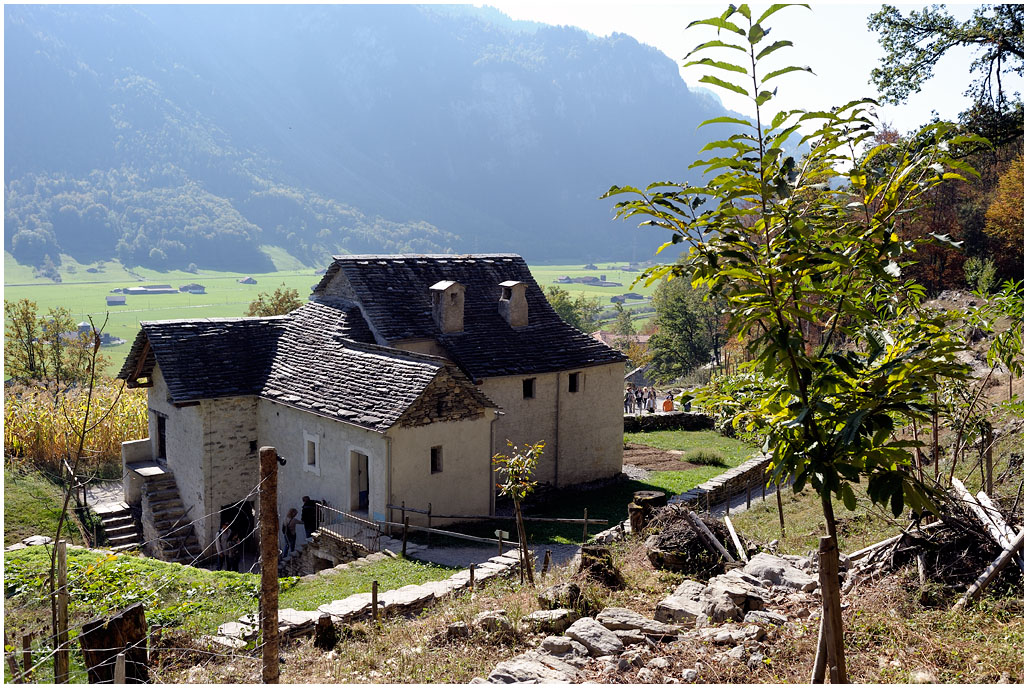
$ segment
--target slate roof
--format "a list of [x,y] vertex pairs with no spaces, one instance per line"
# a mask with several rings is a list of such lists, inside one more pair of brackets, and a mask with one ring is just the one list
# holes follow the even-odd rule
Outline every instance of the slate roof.
[[[445,359],[374,345],[370,331],[357,309],[328,300],[311,301],[287,316],[260,318],[212,319],[144,322],[118,377],[129,379],[142,357],[141,376],[151,376],[155,363],[160,365],[174,403],[256,394],[268,400],[382,432],[391,427],[441,372],[452,377],[483,409],[497,407]],[[128,387],[139,387],[135,380],[127,380]]]
[[381,432],[392,426],[439,374],[450,375],[484,408],[496,408],[494,404],[457,371],[449,372],[447,360],[346,339],[362,330],[370,337],[363,319],[336,306],[317,302],[309,302],[292,314],[279,343],[271,373],[261,393],[264,398],[305,410],[346,421]]
[[145,357],[139,376],[151,376],[155,362],[159,363],[173,400],[177,403],[221,397],[258,394],[270,371],[276,343],[284,327],[286,316],[249,318],[218,318],[143,322],[118,377],[126,379],[128,387],[139,387],[131,378],[141,357]]
[[[474,380],[479,381],[485,377],[552,372],[624,361],[623,355],[565,323],[552,308],[521,257],[515,254],[469,255],[365,255],[337,256],[314,291],[315,297],[321,295],[336,276],[342,274],[352,287],[354,296],[373,331],[388,343],[415,338],[436,339],[455,362]],[[429,287],[445,279],[464,284],[464,331],[460,333],[442,333],[433,320]],[[512,329],[498,311],[502,283],[513,280],[526,283],[529,325],[522,328]]]

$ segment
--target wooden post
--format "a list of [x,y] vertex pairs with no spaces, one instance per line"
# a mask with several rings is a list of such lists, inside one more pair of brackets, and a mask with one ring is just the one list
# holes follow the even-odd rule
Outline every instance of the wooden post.
[[711,495],[710,491],[705,491],[705,510],[709,515],[711,511],[711,502],[710,495]]
[[761,487],[762,501],[764,501],[766,497],[766,482],[762,477],[761,483]]
[[698,534],[711,545],[712,548],[725,559],[725,561],[731,563],[736,561],[695,512],[688,512],[688,516],[692,521]]
[[818,556],[819,560],[819,574],[822,596],[822,616],[825,621],[825,641],[827,661],[831,682],[835,684],[848,683],[844,650],[843,628],[838,568],[839,564],[839,554],[835,539],[829,536],[823,536],[820,540]]
[[584,508],[583,523],[583,530],[582,543],[585,544],[588,538],[588,508]]
[[124,652],[117,654],[115,662],[114,677],[113,683],[117,685],[126,684],[126,657]]
[[[498,535],[497,539],[498,547],[498,556],[502,556],[503,554],[503,542],[502,538]],[[497,531],[500,532],[500,530]]]
[[748,511],[751,507],[752,489],[752,484],[748,482],[746,493],[746,508]]
[[726,490],[725,509],[725,513],[727,517],[730,514],[731,504],[731,491],[727,486]]
[[475,589],[475,563],[469,563],[469,588],[473,593]]
[[406,558],[408,535],[409,517],[404,516],[403,521],[402,544],[402,557]]
[[780,524],[781,536],[784,538],[786,534],[785,526],[784,515],[781,497],[781,486],[778,482],[776,485],[776,496],[779,520]]
[[5,651],[7,646],[13,646],[10,642],[5,631],[4,636],[5,655],[10,670],[13,683],[23,683],[24,680],[22,675],[19,671],[15,655],[13,651],[9,652]]
[[816,655],[810,681],[811,684],[820,684],[824,682],[826,663],[825,626],[825,615],[820,618],[819,632],[816,645]]
[[546,549],[541,573],[541,577],[545,577],[550,568],[552,552],[550,549]]
[[275,447],[265,446],[260,449],[260,464],[261,482],[259,490],[260,500],[261,591],[261,626],[263,646],[262,653],[262,683],[279,683],[278,594],[279,585],[277,568],[278,562],[277,455]]
[[23,679],[26,683],[31,682],[32,676],[32,656],[31,647],[32,633],[22,634],[22,649],[23,675]]
[[69,674],[68,633],[67,629],[68,623],[67,561],[66,540],[58,540],[57,549],[57,571],[58,585],[57,594],[58,612],[57,649],[55,653],[55,683],[67,683]]
[[148,660],[147,650],[148,628],[142,603],[136,603],[110,616],[97,617],[83,624],[78,640],[80,644],[89,684],[113,683],[117,654],[126,655],[126,680],[135,683],[145,683],[150,681],[147,664]]
[[379,619],[378,600],[378,581],[373,579],[371,592],[372,606],[372,615],[373,623],[378,624]]
[[724,520],[730,535],[732,541],[736,549],[740,556],[740,559],[745,563],[749,561],[747,553],[739,538],[729,517],[729,515],[725,515]]
[[[430,501],[427,510],[427,527],[431,529],[432,527],[431,518],[432,520],[432,505]],[[431,544],[433,539],[432,538],[432,533],[427,531],[426,536],[427,543]]]

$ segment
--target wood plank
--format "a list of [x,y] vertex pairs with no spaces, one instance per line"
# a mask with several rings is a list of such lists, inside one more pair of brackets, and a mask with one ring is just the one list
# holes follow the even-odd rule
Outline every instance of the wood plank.
[[727,527],[732,541],[743,562],[750,562],[745,549],[738,536],[727,513],[724,518],[725,523]]
[[[952,477],[952,485],[959,499],[969,510],[982,525],[990,536],[1002,549],[1006,549],[1010,546],[1011,542],[1004,531],[986,512],[981,505],[960,480],[956,477]],[[1024,570],[1024,565],[1019,557],[1019,566]]]
[[709,543],[726,561],[731,563],[736,561],[703,522],[698,515],[691,511],[688,514],[700,533]]
[[[1016,533],[1007,522],[1003,514],[986,492],[981,491],[975,496],[979,503],[983,508],[984,512],[990,520],[992,524],[996,525],[1006,539],[1009,544],[1013,543],[1016,537]],[[1024,571],[1024,565],[1023,558],[1016,553],[1014,558],[1019,567]]]

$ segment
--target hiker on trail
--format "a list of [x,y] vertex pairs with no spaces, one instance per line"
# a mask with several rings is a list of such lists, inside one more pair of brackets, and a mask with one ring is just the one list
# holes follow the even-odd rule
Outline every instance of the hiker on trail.
[[670,412],[674,410],[674,404],[672,392],[668,392],[664,401],[662,408],[664,412]]
[[643,390],[638,388],[635,392],[635,398],[637,414],[642,414],[643,408],[643,404],[644,394]]
[[216,538],[217,563],[216,570],[222,570],[228,568],[229,542],[230,537],[229,528],[229,524],[227,520],[222,520]]
[[291,507],[282,526],[282,531],[285,537],[286,545],[282,553],[283,558],[287,557],[291,551],[296,551],[296,527],[299,522],[297,518],[297,510]]
[[309,496],[302,496],[303,504],[300,513],[305,532],[305,538],[309,541],[317,527],[317,502],[312,500]]
[[649,389],[646,402],[647,406],[647,411],[650,413],[654,413],[656,410],[656,406],[657,394],[656,389],[652,387]]
[[633,409],[634,400],[633,395],[631,389],[627,389],[625,393],[624,400],[624,412],[627,414],[631,414]]

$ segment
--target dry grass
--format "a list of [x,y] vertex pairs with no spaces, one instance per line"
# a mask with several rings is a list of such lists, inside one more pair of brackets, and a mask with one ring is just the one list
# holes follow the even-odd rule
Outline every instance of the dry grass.
[[[53,476],[60,476],[62,459],[71,455],[77,446],[77,433],[86,412],[86,394],[80,387],[56,396],[40,387],[12,386],[5,389],[4,412],[4,452],[14,463],[28,465]],[[111,408],[111,413],[104,421],[87,435],[85,461],[87,470],[101,471],[102,475],[120,472],[120,454],[122,441],[148,436],[146,390],[125,390],[118,396],[119,384],[114,381],[104,381],[95,388],[90,413],[91,423]]]

